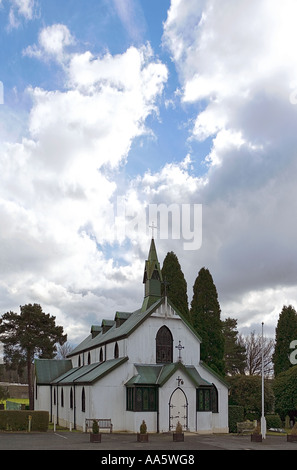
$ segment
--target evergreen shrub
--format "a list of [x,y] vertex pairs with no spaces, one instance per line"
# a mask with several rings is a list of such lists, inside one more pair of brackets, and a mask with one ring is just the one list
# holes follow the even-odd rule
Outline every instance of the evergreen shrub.
[[229,413],[229,432],[232,433],[236,433],[237,431],[237,423],[239,422],[243,422],[244,420],[244,408],[243,406],[235,405],[229,405],[228,411]]
[[280,416],[277,414],[268,414],[265,416],[266,420],[266,425],[267,429],[272,428],[282,428],[283,425]]
[[29,416],[32,416],[31,427],[31,431],[45,432],[48,430],[49,418],[49,413],[46,411],[19,410],[0,410],[0,431],[28,431]]
[[146,434],[147,432],[147,426],[144,420],[143,420],[140,426],[140,434]]

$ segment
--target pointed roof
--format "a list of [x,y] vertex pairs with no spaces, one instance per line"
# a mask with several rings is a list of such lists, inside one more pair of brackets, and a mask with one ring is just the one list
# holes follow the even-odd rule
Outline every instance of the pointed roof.
[[143,282],[145,285],[145,290],[143,304],[141,310],[143,312],[147,310],[151,305],[161,298],[161,292],[162,274],[159,261],[158,260],[157,252],[154,240],[152,237],[148,258],[145,262],[145,267],[144,271]]
[[158,260],[157,252],[154,240],[154,238],[152,238],[149,252],[148,257],[148,258],[145,262],[145,268],[144,272],[143,283],[145,283],[147,279],[151,279],[154,271],[157,270],[160,277],[161,282],[162,280],[162,275],[160,267],[160,264]]

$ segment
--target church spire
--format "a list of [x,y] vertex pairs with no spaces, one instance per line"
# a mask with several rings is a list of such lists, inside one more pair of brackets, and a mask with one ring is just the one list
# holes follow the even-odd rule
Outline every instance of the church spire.
[[144,299],[142,307],[142,311],[146,310],[155,302],[161,298],[161,289],[162,275],[156,249],[154,238],[152,238],[149,253],[148,258],[145,263],[145,267],[144,271],[143,282],[145,285],[144,295]]

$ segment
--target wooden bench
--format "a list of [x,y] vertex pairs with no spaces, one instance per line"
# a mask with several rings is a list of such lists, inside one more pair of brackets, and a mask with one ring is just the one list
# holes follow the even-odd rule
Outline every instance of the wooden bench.
[[243,422],[238,422],[237,425],[237,433],[240,434],[244,434],[244,432],[248,432],[251,433],[254,431],[255,427],[255,426],[254,422],[250,421],[247,421]]
[[87,431],[92,430],[93,422],[94,421],[96,421],[98,424],[100,433],[101,429],[109,429],[111,434],[112,432],[113,426],[111,420],[112,419],[86,419],[86,432],[89,432]]

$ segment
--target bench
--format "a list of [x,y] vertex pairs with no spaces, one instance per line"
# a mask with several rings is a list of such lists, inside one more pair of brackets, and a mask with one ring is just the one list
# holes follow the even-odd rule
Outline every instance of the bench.
[[87,431],[92,430],[93,422],[94,421],[96,421],[98,424],[100,433],[101,429],[109,429],[111,434],[112,432],[113,426],[111,420],[112,419],[86,419],[86,432],[89,432]]
[[252,433],[254,430],[256,426],[255,426],[254,422],[250,421],[247,421],[243,422],[238,422],[237,425],[237,432],[238,434],[242,434],[245,432],[247,432]]

